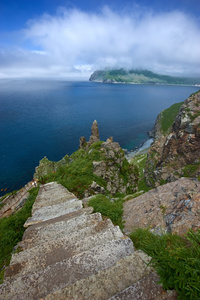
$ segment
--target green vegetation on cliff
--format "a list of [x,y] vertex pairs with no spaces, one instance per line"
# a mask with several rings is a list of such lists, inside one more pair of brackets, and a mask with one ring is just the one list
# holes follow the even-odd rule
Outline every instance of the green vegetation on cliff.
[[93,174],[93,161],[99,161],[103,159],[101,155],[101,146],[102,142],[96,142],[85,152],[82,148],[73,153],[70,157],[65,157],[65,163],[55,162],[50,161],[46,158],[41,160],[36,172],[35,177],[38,178],[41,183],[45,183],[53,181],[56,181],[64,186],[70,191],[76,194],[80,198],[82,198],[85,191],[89,188],[90,184],[94,181],[104,187],[106,185],[105,181],[101,178]]
[[161,112],[161,131],[162,129],[163,133],[166,133],[172,126],[183,102],[179,102],[181,103],[176,103],[171,106],[167,109],[166,109]]
[[4,270],[5,266],[9,265],[10,260],[13,249],[22,238],[25,229],[23,226],[27,219],[31,216],[31,212],[32,206],[38,193],[38,188],[32,188],[29,192],[29,196],[23,207],[19,211],[12,215],[11,216],[0,219],[0,229],[1,227],[0,234],[0,282],[1,284],[3,280]]
[[139,196],[138,195],[146,192],[150,190],[152,188],[148,186],[147,186],[144,175],[145,165],[146,167],[147,155],[147,151],[144,151],[140,152],[131,159],[131,163],[135,165],[137,167],[138,171],[138,192],[134,195],[137,196]]
[[44,183],[54,181],[60,183],[80,198],[86,195],[93,195],[97,193],[104,193],[107,195],[113,195],[119,193],[133,193],[137,187],[138,173],[137,168],[129,164],[125,157],[123,152],[118,143],[107,143],[99,141],[94,143],[87,149],[80,149],[75,152],[69,157],[67,157],[58,163],[49,161],[47,158],[42,159],[36,170],[35,178],[38,178],[39,182]]
[[147,84],[172,84],[191,85],[200,84],[200,78],[175,77],[166,75],[162,75],[154,73],[148,70],[136,70],[138,69],[126,70],[122,68],[121,69],[117,69],[109,70],[110,69],[102,70],[98,70],[93,73],[88,80],[92,81],[106,83],[122,83]]
[[147,229],[138,229],[131,234],[130,236],[133,241],[134,245],[137,249],[140,249],[152,257],[150,264],[154,267],[160,277],[160,281],[165,289],[175,289],[178,293],[180,299],[184,300],[191,299],[195,300],[200,299],[200,230],[194,233],[191,229],[183,238],[177,235],[167,234],[163,234],[162,236],[158,236],[152,233]]

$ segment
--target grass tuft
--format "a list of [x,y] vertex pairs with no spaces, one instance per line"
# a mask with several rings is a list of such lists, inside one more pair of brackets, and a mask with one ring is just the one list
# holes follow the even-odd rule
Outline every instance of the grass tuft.
[[94,212],[99,212],[104,216],[110,218],[114,225],[118,225],[121,229],[122,230],[124,226],[123,223],[122,219],[123,209],[123,199],[121,198],[117,199],[113,202],[110,201],[110,198],[109,198],[104,195],[99,194],[99,195],[94,196],[93,198],[89,200],[88,205],[93,207],[94,208]]
[[178,293],[180,299],[185,300],[189,299],[194,300],[200,299],[200,230],[193,232],[192,230],[188,231],[184,238],[177,235],[168,234],[164,234],[160,236],[156,236],[147,229],[140,229],[133,231],[130,236],[136,248],[140,249],[152,257],[150,264],[154,267],[160,277],[160,281],[165,289],[175,289]]

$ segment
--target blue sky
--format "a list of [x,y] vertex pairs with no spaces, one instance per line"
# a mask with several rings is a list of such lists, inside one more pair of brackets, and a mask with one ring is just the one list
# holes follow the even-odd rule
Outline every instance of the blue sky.
[[0,0],[0,78],[19,77],[60,77],[72,79],[81,78],[86,80],[95,69],[123,67],[128,69],[133,68],[148,69],[163,74],[200,76],[200,0],[150,0],[137,1],[107,0],[89,1],[45,0]]

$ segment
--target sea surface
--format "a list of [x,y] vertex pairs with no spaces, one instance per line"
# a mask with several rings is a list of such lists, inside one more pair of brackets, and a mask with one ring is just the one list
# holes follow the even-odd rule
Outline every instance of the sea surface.
[[91,134],[91,126],[94,120],[98,122],[101,141],[111,136],[124,148],[130,150],[140,146],[148,137],[147,132],[151,130],[159,112],[177,102],[184,101],[191,93],[195,92],[200,88],[192,86],[137,85],[111,84],[103,84],[91,82],[69,82],[62,80],[32,80],[0,80],[0,189],[18,189],[30,180],[39,161],[45,156],[54,161],[60,160],[64,155],[72,153],[78,149],[80,136],[85,136],[88,141]]

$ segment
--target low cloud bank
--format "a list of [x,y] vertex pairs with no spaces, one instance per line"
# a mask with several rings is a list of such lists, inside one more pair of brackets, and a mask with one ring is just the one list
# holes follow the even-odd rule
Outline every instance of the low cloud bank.
[[107,67],[111,68],[122,67],[129,69],[136,68],[149,69],[156,72],[175,75],[196,76],[200,76],[200,28],[198,22],[194,18],[179,11],[175,11],[168,13],[158,13],[143,11],[132,11],[120,13],[115,12],[105,6],[100,13],[89,13],[81,11],[77,9],[67,10],[63,8],[55,15],[43,15],[37,19],[29,20],[27,27],[20,32],[23,39],[22,43],[12,47],[0,49],[0,77],[49,77],[88,78],[93,70]]

